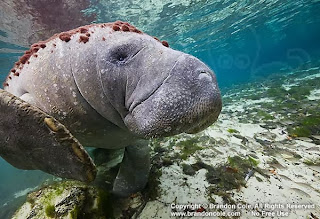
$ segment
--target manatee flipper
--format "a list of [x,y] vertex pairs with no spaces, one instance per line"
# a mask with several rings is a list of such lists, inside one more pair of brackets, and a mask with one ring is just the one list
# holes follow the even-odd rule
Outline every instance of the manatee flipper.
[[126,147],[124,154],[123,160],[120,167],[118,174],[113,184],[113,193],[119,196],[124,196],[122,197],[128,196],[133,193],[140,191],[145,187],[148,180],[149,173],[150,169],[150,150],[148,145],[148,141],[144,140],[137,140],[134,146],[130,146]]
[[93,181],[96,175],[96,167],[87,153],[82,146],[62,124],[52,117],[35,107],[8,92],[0,89],[0,156],[12,165],[20,169],[29,169],[27,170],[37,169],[61,177],[74,179],[87,182]]

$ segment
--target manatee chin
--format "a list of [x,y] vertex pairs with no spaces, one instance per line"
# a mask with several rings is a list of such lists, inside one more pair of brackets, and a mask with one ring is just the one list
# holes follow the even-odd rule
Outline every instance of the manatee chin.
[[125,124],[132,133],[145,138],[155,137],[170,136],[184,132],[192,134],[200,131],[206,128],[216,121],[221,110],[222,104],[220,94],[215,77],[213,72],[200,61],[192,56],[187,55],[181,59],[176,64],[169,75],[157,90],[156,90],[146,99],[129,111],[124,120]]

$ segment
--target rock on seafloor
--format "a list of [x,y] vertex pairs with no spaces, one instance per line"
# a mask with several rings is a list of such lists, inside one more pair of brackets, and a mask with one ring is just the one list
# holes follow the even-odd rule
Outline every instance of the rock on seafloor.
[[77,218],[85,216],[88,218],[105,218],[108,214],[108,210],[103,204],[107,199],[107,194],[91,186],[87,186],[86,184],[74,181],[64,181],[62,182],[58,182],[52,185],[47,186],[31,193],[27,195],[27,200],[16,212],[12,218],[17,219],[22,219],[29,218],[27,219],[52,218]]

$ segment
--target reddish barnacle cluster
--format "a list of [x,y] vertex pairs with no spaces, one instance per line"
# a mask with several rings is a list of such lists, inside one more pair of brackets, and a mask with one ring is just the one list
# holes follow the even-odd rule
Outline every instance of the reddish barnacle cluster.
[[116,25],[115,25],[111,28],[115,31],[120,31],[120,27]]
[[89,37],[88,37],[84,35],[80,35],[79,42],[81,42],[85,43],[89,41]]
[[[48,41],[41,41],[41,42],[33,44],[29,50],[25,51],[24,56],[23,54],[15,64],[14,68],[11,69],[10,72],[13,76],[18,76],[21,74],[17,71],[22,70],[22,69],[25,64],[30,64],[30,62],[29,60],[31,56],[37,57],[39,55],[35,54],[41,49],[47,48],[46,47],[46,42]],[[12,80],[12,78],[10,74],[9,74],[6,81],[3,85],[5,86],[9,86],[10,85],[6,82],[9,80]]]
[[[20,73],[18,71],[22,69],[24,64],[30,64],[29,60],[31,56],[38,57],[37,52],[42,49],[46,48],[46,43],[54,39],[58,38],[65,42],[69,42],[74,34],[80,33],[79,40],[78,42],[83,43],[88,43],[90,36],[95,32],[91,31],[89,34],[90,27],[98,27],[103,28],[110,27],[114,31],[132,32],[142,34],[143,32],[138,29],[127,22],[117,21],[113,23],[93,24],[77,28],[69,31],[56,34],[50,38],[48,40],[33,44],[29,50],[25,52],[25,54],[21,57],[20,57],[19,61],[15,63],[15,68],[11,69],[11,73],[15,76],[19,76]],[[160,42],[164,46],[169,47],[168,41],[160,41],[158,38],[154,37],[154,39]],[[3,85],[8,86],[10,85],[6,82],[13,78],[9,75],[6,81]],[[102,41],[106,41],[106,37],[102,37]],[[56,44],[52,44],[55,49]],[[50,49],[51,53],[54,51]]]
[[[139,33],[140,34],[144,32],[142,32],[133,26],[126,22],[118,21],[117,21],[113,23],[112,28],[115,31],[133,32]],[[161,42],[163,46],[168,47],[169,47],[169,45],[167,41],[161,41],[156,37],[153,38],[160,42]]]
[[[67,32],[60,33],[58,36],[59,36],[60,40],[67,42],[69,42],[71,39],[72,35],[76,34],[77,33],[86,34],[84,35],[80,35],[79,38],[79,42],[85,43],[89,41],[89,37],[92,35],[89,33],[89,29],[92,27],[98,27],[102,28],[109,27],[114,31],[133,32],[141,34],[142,32],[133,26],[126,22],[118,21],[117,21],[113,23],[97,24],[93,24],[77,28],[78,29],[71,30]],[[104,41],[106,40],[103,36],[102,40]],[[92,30],[91,33],[94,33]]]
[[163,46],[168,47],[169,47],[169,45],[167,41],[160,41],[157,37],[153,37],[154,39],[161,43],[162,43]]
[[79,29],[80,33],[87,33],[89,29],[86,27],[80,27]]
[[169,45],[167,41],[163,41],[161,42],[163,46],[168,47],[169,47]]
[[[19,66],[20,64],[24,64],[29,62],[29,58],[33,55],[35,56],[35,53],[39,51],[39,49],[41,49],[42,47],[42,49],[46,48],[46,46],[45,42],[38,42],[40,43],[33,44],[29,50],[25,52],[25,54],[21,57],[20,58],[18,62],[16,62],[16,66]],[[21,65],[20,67],[22,67]]]
[[118,21],[117,21],[113,23],[112,28],[115,31],[133,32],[137,33],[142,34],[142,31],[138,30],[137,28],[126,22]]
[[160,42],[161,42],[157,37],[153,37],[154,39]]
[[68,32],[63,32],[59,34],[59,39],[63,40],[61,41],[69,42],[71,39],[71,34]]

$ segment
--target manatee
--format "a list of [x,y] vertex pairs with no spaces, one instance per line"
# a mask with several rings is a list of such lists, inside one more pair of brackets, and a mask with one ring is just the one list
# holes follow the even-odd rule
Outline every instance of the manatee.
[[95,165],[83,146],[99,148],[124,150],[124,156],[112,189],[115,194],[125,196],[143,189],[147,182],[150,165],[148,139],[175,135],[181,133],[196,133],[206,128],[216,121],[222,108],[222,101],[214,72],[200,60],[188,54],[171,49],[167,42],[146,34],[126,22],[118,21],[113,23],[93,24],[57,34],[47,40],[36,43],[16,62],[3,85],[4,89],[0,91],[0,156],[12,165],[21,169],[37,169],[60,177],[92,182],[97,174]]

